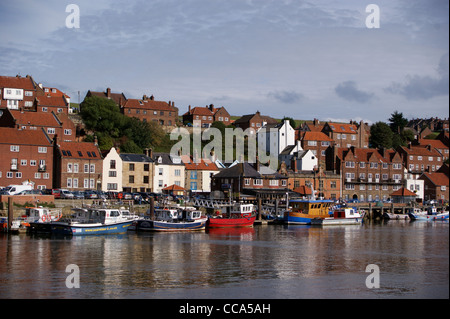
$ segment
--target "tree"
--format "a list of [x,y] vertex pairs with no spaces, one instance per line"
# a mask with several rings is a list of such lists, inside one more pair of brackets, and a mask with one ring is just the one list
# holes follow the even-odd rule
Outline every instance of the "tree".
[[392,113],[390,118],[389,119],[390,124],[389,125],[391,129],[394,134],[401,134],[403,131],[404,127],[408,124],[408,120],[407,119],[403,117],[403,113],[399,113],[398,111],[394,111],[396,112]]
[[369,140],[371,147],[376,148],[383,148],[388,149],[392,147],[393,145],[393,137],[394,135],[389,125],[383,122],[378,122],[371,126],[370,131],[370,136]]

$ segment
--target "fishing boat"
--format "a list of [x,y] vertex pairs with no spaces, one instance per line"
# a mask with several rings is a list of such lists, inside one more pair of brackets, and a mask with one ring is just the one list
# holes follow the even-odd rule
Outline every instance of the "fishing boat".
[[207,217],[202,216],[202,212],[198,210],[186,209],[155,209],[153,217],[145,219],[140,219],[135,222],[137,231],[163,231],[167,232],[174,231],[193,231],[205,229]]
[[333,201],[329,200],[302,199],[291,199],[289,202],[289,206],[292,208],[284,212],[284,223],[289,224],[304,224],[309,225],[313,219],[318,218],[322,218],[329,217],[329,213],[334,203]]
[[207,228],[218,228],[241,227],[253,227],[254,222],[256,218],[256,214],[254,204],[249,204],[237,203],[232,206],[223,207],[225,211],[221,214],[220,211],[216,211],[216,215],[208,217]]
[[95,208],[73,208],[74,213],[71,219],[57,221],[50,223],[52,234],[67,235],[72,235],[76,236],[81,235],[92,235],[115,234],[126,232],[128,227],[133,223],[134,219],[123,215],[121,209]]
[[332,211],[332,215],[329,217],[321,217],[315,218],[311,220],[311,224],[314,225],[326,226],[333,225],[358,225],[362,224],[364,216],[364,212],[359,211],[355,208],[339,208],[341,209],[336,209]]
[[414,211],[408,213],[409,216],[411,220],[433,221],[448,221],[449,217],[449,213],[450,212],[446,211],[439,213],[436,211],[425,212],[425,214],[418,214]]
[[62,216],[62,212],[61,209],[51,209],[45,208],[41,206],[35,207],[26,207],[25,214],[20,217],[16,220],[21,225],[18,227],[22,228],[25,227],[28,232],[50,232],[50,226],[51,222],[59,221]]

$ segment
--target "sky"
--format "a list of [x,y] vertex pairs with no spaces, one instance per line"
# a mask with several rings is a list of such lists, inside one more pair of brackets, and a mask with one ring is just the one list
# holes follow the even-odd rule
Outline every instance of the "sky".
[[[138,0],[117,1],[57,0],[0,0],[0,76],[31,75],[36,82],[60,89],[71,97],[72,102],[82,101],[88,90],[104,92],[108,86],[114,92],[123,93],[129,98],[140,98],[144,95],[154,95],[156,101],[174,101],[182,116],[190,106],[223,105],[231,115],[240,116],[257,112],[277,118],[287,116],[302,120],[343,121],[386,122],[394,111],[402,112],[405,118],[449,118],[449,0],[321,0],[311,1],[289,0]],[[373,3],[379,8],[379,27],[373,27],[375,11],[365,9]],[[79,28],[74,27],[76,12],[66,7],[74,3],[79,10]]]

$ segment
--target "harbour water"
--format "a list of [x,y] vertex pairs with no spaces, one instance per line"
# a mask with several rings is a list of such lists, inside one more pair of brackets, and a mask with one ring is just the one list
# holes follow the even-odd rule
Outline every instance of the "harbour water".
[[[449,222],[428,222],[390,221],[376,223],[366,223],[361,226],[335,226],[331,227],[264,225],[241,229],[216,229],[204,232],[176,233],[139,233],[131,232],[121,235],[89,236],[59,238],[25,235],[0,234],[0,299],[24,298],[29,299],[101,299],[105,298],[132,299],[262,299],[344,298],[359,299],[408,298],[449,299]],[[368,284],[368,278],[377,274],[366,270],[368,265],[377,265],[379,287]],[[69,286],[78,280],[79,286]],[[79,272],[71,271],[74,264]]]

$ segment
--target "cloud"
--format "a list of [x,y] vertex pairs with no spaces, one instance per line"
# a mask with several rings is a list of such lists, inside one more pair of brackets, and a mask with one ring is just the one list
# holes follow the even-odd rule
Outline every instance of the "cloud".
[[355,101],[361,103],[365,103],[372,99],[374,95],[372,94],[374,93],[369,93],[362,91],[358,89],[355,82],[353,81],[346,81],[337,85],[335,89],[336,94],[340,97],[346,100],[351,101]]
[[268,92],[267,96],[275,99],[283,103],[288,104],[292,104],[299,101],[303,99],[304,97],[303,95],[294,91],[276,91],[272,92]]
[[404,83],[394,82],[388,87],[384,89],[385,92],[404,96],[409,100],[427,100],[434,97],[448,95],[449,93],[449,54],[447,53],[441,57],[437,70],[437,74],[436,77],[416,75],[407,75]]

